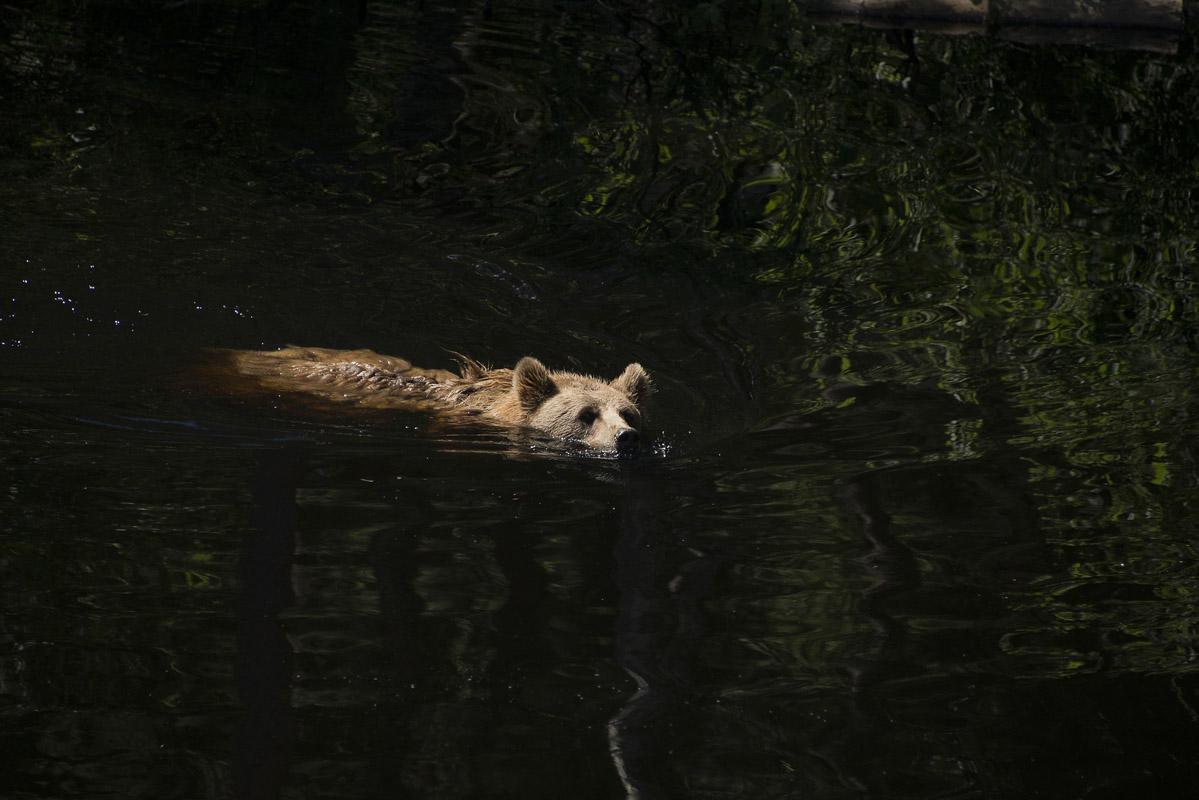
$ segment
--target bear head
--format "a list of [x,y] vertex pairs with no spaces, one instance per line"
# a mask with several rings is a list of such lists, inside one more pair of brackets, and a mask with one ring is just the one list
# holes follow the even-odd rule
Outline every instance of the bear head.
[[597,449],[613,449],[623,453],[633,452],[639,444],[644,401],[653,392],[653,385],[647,372],[637,363],[630,364],[619,377],[609,382],[579,374],[563,372],[550,372],[537,358],[525,357],[519,361],[513,372],[513,389],[529,426],[540,429],[558,438],[577,441]]

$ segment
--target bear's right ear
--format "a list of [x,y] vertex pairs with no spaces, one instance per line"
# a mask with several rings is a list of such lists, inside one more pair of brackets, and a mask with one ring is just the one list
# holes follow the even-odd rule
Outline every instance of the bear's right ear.
[[557,392],[557,388],[545,366],[537,359],[530,357],[524,357],[517,364],[513,373],[513,386],[519,400],[522,410],[526,413],[530,413]]

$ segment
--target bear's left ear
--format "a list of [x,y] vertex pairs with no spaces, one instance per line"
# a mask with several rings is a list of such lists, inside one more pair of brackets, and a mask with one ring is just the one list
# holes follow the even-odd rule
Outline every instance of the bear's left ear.
[[547,399],[557,393],[557,388],[545,366],[537,359],[530,357],[524,357],[517,364],[513,372],[513,387],[517,394],[522,410],[527,414],[532,412]]
[[624,370],[620,376],[611,382],[611,386],[624,394],[636,405],[640,405],[654,390],[653,382],[647,372],[637,363],[632,363]]

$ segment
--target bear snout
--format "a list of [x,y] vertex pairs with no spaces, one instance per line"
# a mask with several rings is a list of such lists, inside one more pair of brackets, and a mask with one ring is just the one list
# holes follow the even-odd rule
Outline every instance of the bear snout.
[[615,440],[617,450],[626,451],[635,448],[639,443],[640,437],[637,430],[630,428],[625,428],[617,433]]

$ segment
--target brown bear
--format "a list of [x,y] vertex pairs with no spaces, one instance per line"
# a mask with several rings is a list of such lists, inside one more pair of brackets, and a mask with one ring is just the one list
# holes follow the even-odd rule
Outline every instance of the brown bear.
[[649,376],[639,364],[633,362],[612,382],[571,372],[550,371],[537,359],[525,356],[511,369],[494,369],[455,353],[461,367],[458,374],[443,370],[417,368],[404,359],[382,355],[369,350],[344,351],[292,346],[273,351],[215,351],[225,369],[256,391],[299,393],[316,399],[370,408],[424,408],[449,416],[462,415],[483,418],[506,425],[534,428],[557,438],[579,442],[591,448],[629,453],[639,446],[643,407],[654,386]]

